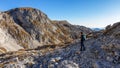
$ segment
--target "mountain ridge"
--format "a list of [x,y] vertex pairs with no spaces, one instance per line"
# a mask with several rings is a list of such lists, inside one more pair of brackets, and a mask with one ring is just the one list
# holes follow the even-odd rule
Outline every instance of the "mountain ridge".
[[[79,38],[80,31],[83,29],[80,30],[74,26],[70,24],[66,21],[54,21],[50,20],[46,14],[37,9],[33,8],[16,8],[14,9],[13,9],[0,13],[0,28],[4,29],[10,34],[13,39],[15,39],[15,40],[17,44],[16,46],[19,45],[23,48],[26,49],[36,48],[36,47],[44,45],[53,45],[69,43],[73,40]],[[92,30],[85,27],[85,29],[88,29],[86,30],[82,30],[85,31],[87,33],[92,32]],[[59,22],[61,23],[58,23]]]

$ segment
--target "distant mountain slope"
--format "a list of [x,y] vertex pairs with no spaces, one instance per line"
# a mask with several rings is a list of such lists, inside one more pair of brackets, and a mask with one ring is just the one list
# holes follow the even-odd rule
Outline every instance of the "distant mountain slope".
[[[84,29],[80,28],[76,28],[76,26],[70,24],[66,21],[59,21],[59,23],[51,20],[47,17],[47,15],[40,11],[40,10],[32,8],[14,8],[16,9],[12,9],[8,11],[2,12],[0,14],[0,27],[3,31],[6,30],[6,31],[11,37],[12,38],[14,39],[17,44],[15,45],[18,46],[18,45],[22,48],[27,49],[36,48],[38,46],[58,44],[65,44],[70,43],[74,40],[78,38],[79,38],[80,33],[81,29],[82,31],[88,33],[92,31],[92,30],[89,29],[85,27]],[[87,31],[85,30],[86,28],[87,30]],[[1,45],[4,46],[4,44]],[[5,49],[7,49],[6,46]],[[12,46],[11,44],[10,46]]]
[[103,30],[103,28],[90,28],[94,31],[98,31]]

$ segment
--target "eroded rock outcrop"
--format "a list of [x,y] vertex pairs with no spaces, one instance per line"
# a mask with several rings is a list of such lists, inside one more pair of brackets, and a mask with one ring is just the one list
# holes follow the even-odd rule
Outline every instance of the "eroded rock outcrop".
[[[39,10],[38,9],[30,8],[14,8],[16,9],[12,9],[8,11],[2,12],[0,14],[0,27],[2,30],[6,30],[6,32],[10,35],[12,39],[14,39],[16,44],[14,45],[19,45],[21,47],[25,49],[29,49],[39,47],[37,46],[49,45],[66,44],[70,43],[74,40],[78,38],[79,38],[80,32],[81,30],[86,32],[86,30],[80,28],[76,28],[76,26],[70,24],[66,21],[58,21],[56,22],[49,19],[46,14],[45,14]],[[91,30],[87,28],[86,27],[84,28],[88,29],[87,32],[87,33],[91,32]],[[4,46],[3,43],[2,46]],[[14,52],[14,49],[13,50]]]
[[119,37],[120,39],[120,22],[118,22],[112,25],[113,26],[109,25],[107,26],[104,32],[104,35],[109,35],[113,36],[117,38]]

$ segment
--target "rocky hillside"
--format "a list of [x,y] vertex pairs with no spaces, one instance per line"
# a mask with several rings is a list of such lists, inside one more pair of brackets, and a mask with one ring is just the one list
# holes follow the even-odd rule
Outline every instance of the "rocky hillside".
[[1,30],[0,39],[1,37],[0,44],[0,52],[4,53],[5,52],[10,51],[14,51],[22,49],[30,49],[35,48],[39,46],[50,45],[61,45],[70,43],[74,40],[79,38],[80,32],[81,31],[88,33],[93,31],[85,27],[84,29],[80,28],[76,28],[75,26],[70,24],[66,21],[54,21],[50,20],[46,14],[37,9],[31,8],[16,8],[14,9],[13,9],[3,12],[0,13],[0,32]]
[[[11,52],[0,54],[0,67],[7,68],[11,67],[12,68],[46,68],[120,68],[120,35],[117,35],[117,38],[116,36],[116,32],[118,32],[117,34],[120,32],[119,28],[117,27],[120,27],[120,23],[118,22],[111,26],[110,25],[110,30],[108,29],[106,29],[101,32],[98,32],[101,34],[96,35],[99,37],[93,37],[86,40],[85,43],[86,50],[81,52],[80,49],[80,40],[78,39],[73,42],[73,43],[62,46],[61,47],[57,46],[44,46],[33,49],[26,50],[22,50],[14,52]],[[117,26],[114,25],[117,24]],[[96,32],[95,34],[97,34]]]
[[120,38],[120,25],[119,27],[120,23],[120,22],[118,22],[112,25],[113,26],[109,25],[107,26],[105,32],[104,30],[104,35],[108,35],[113,36],[117,38]]

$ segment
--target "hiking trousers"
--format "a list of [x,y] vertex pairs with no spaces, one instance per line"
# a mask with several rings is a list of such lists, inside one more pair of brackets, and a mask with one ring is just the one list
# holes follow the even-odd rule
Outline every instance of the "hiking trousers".
[[85,50],[84,41],[81,41],[81,46],[80,51],[84,51]]

